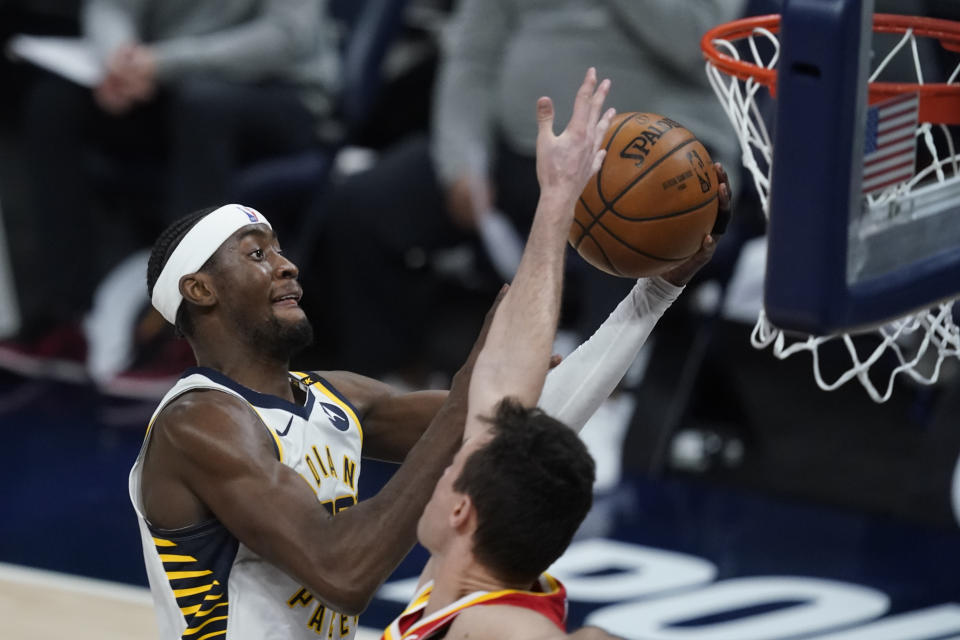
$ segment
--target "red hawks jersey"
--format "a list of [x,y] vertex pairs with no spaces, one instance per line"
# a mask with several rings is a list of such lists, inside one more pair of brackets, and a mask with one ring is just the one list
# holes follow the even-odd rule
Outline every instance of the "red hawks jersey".
[[506,605],[527,608],[542,614],[558,626],[561,631],[565,631],[567,610],[566,591],[560,582],[547,574],[542,574],[537,583],[538,590],[528,591],[507,589],[489,592],[478,591],[464,597],[424,618],[422,616],[432,591],[433,581],[429,581],[419,590],[403,613],[384,631],[381,640],[426,640],[432,637],[441,637],[460,613],[469,607],[491,605]]

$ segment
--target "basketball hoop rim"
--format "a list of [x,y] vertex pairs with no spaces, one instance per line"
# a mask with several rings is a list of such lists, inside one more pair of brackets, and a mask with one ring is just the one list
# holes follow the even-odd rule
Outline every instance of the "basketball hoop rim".
[[[742,81],[753,80],[767,88],[775,98],[777,72],[775,68],[765,68],[748,61],[736,59],[718,49],[716,41],[734,42],[748,38],[758,29],[765,29],[776,35],[780,29],[780,14],[771,14],[744,18],[720,24],[708,30],[701,39],[700,45],[705,58],[717,69]],[[921,101],[921,117],[925,112],[932,117],[923,120],[941,123],[960,124],[960,84],[871,82],[869,90],[869,100],[871,104],[905,93],[918,93]],[[902,34],[912,28],[914,35],[938,39],[943,48],[960,53],[960,22],[944,19],[893,14],[874,14],[873,32]]]

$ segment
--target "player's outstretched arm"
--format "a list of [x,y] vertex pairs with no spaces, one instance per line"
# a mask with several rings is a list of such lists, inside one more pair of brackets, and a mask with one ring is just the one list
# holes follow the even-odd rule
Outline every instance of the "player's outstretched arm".
[[[309,483],[278,460],[273,439],[253,410],[239,399],[218,391],[192,392],[171,403],[155,421],[144,473],[155,463],[163,470],[162,476],[155,476],[149,485],[162,499],[144,495],[151,524],[163,528],[178,528],[215,516],[236,538],[259,555],[302,583],[314,596],[337,611],[350,615],[360,613],[416,540],[416,523],[437,481],[461,443],[472,370],[499,301],[498,297],[466,363],[454,378],[452,388],[439,412],[397,472],[376,496],[331,516],[319,503]],[[196,505],[196,511],[169,516],[170,499]]]
[[506,396],[515,397],[522,405],[533,406],[539,398],[550,357],[558,318],[562,283],[564,255],[575,203],[588,179],[598,170],[604,155],[601,142],[614,114],[613,108],[603,112],[603,103],[609,90],[609,79],[598,84],[595,69],[590,68],[577,94],[571,119],[565,130],[558,136],[553,131],[554,109],[550,98],[540,98],[537,104],[538,131],[537,146],[537,173],[541,194],[523,256],[512,284],[492,323],[486,345],[478,358],[471,387],[469,429],[476,415],[492,415],[497,404]]
[[715,167],[720,185],[718,219],[712,235],[706,237],[700,250],[689,260],[659,277],[640,279],[594,334],[548,374],[539,403],[540,408],[577,431],[583,427],[624,376],[660,318],[682,291],[684,286],[712,257],[716,247],[714,239],[724,232],[731,216],[731,202],[729,180],[721,165],[716,162]]

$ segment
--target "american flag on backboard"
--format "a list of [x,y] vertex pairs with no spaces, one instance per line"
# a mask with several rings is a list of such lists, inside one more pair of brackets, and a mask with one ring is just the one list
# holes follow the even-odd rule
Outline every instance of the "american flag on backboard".
[[915,92],[895,97],[868,107],[866,122],[862,193],[867,194],[906,180],[914,176],[916,156],[916,133],[918,116],[919,96]]

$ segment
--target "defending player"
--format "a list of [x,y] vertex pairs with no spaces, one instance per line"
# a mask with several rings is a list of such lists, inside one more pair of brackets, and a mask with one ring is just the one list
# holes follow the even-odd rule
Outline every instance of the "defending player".
[[[399,395],[379,382],[345,372],[315,374],[287,372],[290,355],[310,340],[311,328],[300,307],[296,267],[282,256],[269,223],[257,211],[229,204],[174,225],[159,239],[150,262],[148,284],[155,307],[188,338],[200,365],[188,371],[159,404],[130,477],[130,494],[138,513],[146,565],[163,638],[353,637],[359,612],[413,544],[417,519],[443,470],[461,443],[470,360],[458,376],[449,396],[434,392]],[[593,165],[598,137],[581,132],[544,147],[544,206],[552,209],[569,204],[568,194],[581,189]],[[355,506],[362,443],[364,456],[405,462],[378,495]],[[607,89],[592,76],[585,83],[578,101],[600,102]],[[536,261],[547,248],[535,241],[528,250]],[[556,280],[549,295],[560,294]]]
[[[563,586],[543,571],[562,554],[591,506],[594,463],[574,431],[535,406],[538,398],[541,406],[579,430],[623,375],[660,315],[694,274],[712,255],[716,245],[709,235],[696,257],[660,278],[641,280],[590,340],[551,373],[541,395],[549,349],[555,334],[565,240],[579,190],[567,191],[566,200],[551,206],[541,199],[523,260],[512,286],[496,312],[470,381],[468,413],[463,445],[442,476],[418,524],[418,539],[432,554],[421,575],[416,594],[404,612],[384,631],[383,640],[550,638],[564,636],[566,608]],[[597,122],[599,91],[587,107],[579,94],[570,127],[558,138],[554,138],[552,104],[542,99],[538,106],[538,175],[542,185],[550,180],[550,166],[542,160],[547,149],[583,126],[592,131],[605,128],[605,118]],[[729,182],[720,165],[720,221],[714,232],[722,233],[730,214]],[[572,635],[581,638],[609,638],[602,630],[585,627]]]
[[[605,153],[599,146],[613,115],[613,108],[599,117],[610,82],[605,79],[594,93],[595,71],[591,69],[575,100],[571,121],[560,137],[553,134],[553,104],[545,97],[538,101],[537,173],[541,195],[523,256],[511,286],[496,311],[472,374],[463,445],[438,483],[418,525],[418,539],[432,554],[421,576],[421,588],[410,607],[384,633],[386,639],[442,637],[467,638],[539,637],[563,630],[566,605],[563,587],[541,573],[566,547],[591,505],[594,464],[581,441],[568,428],[534,407],[540,397],[555,336],[561,296],[565,249],[575,203],[590,176],[598,170]],[[567,169],[553,160],[566,154],[578,160]]]

